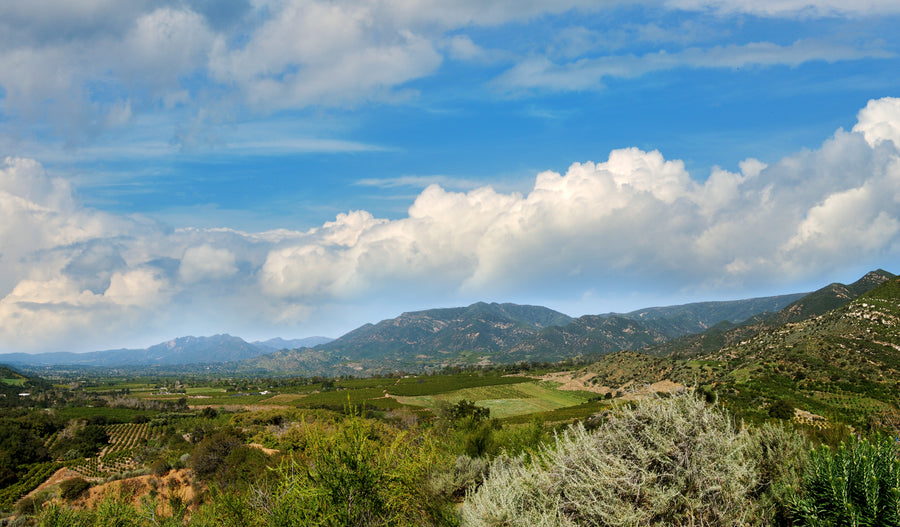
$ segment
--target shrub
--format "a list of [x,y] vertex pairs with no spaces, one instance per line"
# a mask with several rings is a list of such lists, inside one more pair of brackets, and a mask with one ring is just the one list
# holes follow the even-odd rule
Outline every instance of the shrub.
[[208,479],[212,477],[223,467],[226,457],[230,454],[233,449],[243,446],[243,441],[234,434],[225,432],[217,432],[209,436],[204,438],[195,449],[191,456],[191,467],[200,479]]
[[790,419],[794,417],[795,409],[791,403],[783,399],[780,399],[772,404],[769,409],[769,415],[774,418],[781,419]]
[[900,464],[893,441],[887,437],[870,441],[852,438],[848,444],[843,443],[834,451],[824,445],[811,454],[803,480],[802,492],[794,497],[793,511],[798,524],[820,526],[861,525],[900,526]]
[[43,510],[39,517],[38,522],[38,527],[78,527],[91,525],[91,523],[82,517],[87,516],[83,511],[79,511],[57,503],[51,503],[50,506]]
[[15,513],[20,516],[31,515],[39,513],[42,510],[43,504],[51,497],[47,491],[42,491],[29,496],[24,497],[15,504]]
[[150,469],[150,473],[156,476],[162,476],[166,475],[169,471],[171,467],[167,461],[163,459],[159,459],[151,464]]
[[68,479],[60,483],[59,490],[60,488],[60,497],[67,500],[76,499],[83,495],[91,486],[89,482],[82,478],[78,477],[74,478]]
[[758,501],[757,514],[750,519],[755,523],[763,525],[776,524],[783,525],[788,524],[792,490],[799,487],[804,466],[809,450],[809,444],[805,436],[776,425],[766,423],[761,426],[750,430],[750,438],[747,452],[749,459],[755,462],[758,476],[757,485],[753,492],[753,497]]
[[[428,435],[413,435],[391,429],[382,424],[359,416],[351,409],[349,417],[331,427],[318,423],[303,426],[302,431],[307,437],[299,442],[304,449],[296,451],[293,459],[283,462],[273,473],[274,478],[258,485],[249,506],[260,525],[322,525],[345,526],[390,525],[442,525],[454,520],[446,499],[429,493],[428,475],[439,459],[437,446]],[[222,507],[223,511],[232,510],[222,523],[238,524],[246,511],[246,505],[235,507]]]
[[68,429],[68,433],[53,445],[53,450],[58,455],[62,455],[66,458],[71,455],[78,457],[90,457],[96,454],[99,449],[109,441],[109,436],[103,426],[94,424],[89,424],[83,427],[79,425]]
[[[579,424],[556,439],[555,445],[543,448],[529,464],[522,458],[498,457],[491,467],[489,476],[477,492],[470,493],[461,511],[464,525],[599,525],[733,525],[768,516],[757,511],[761,479],[751,448],[753,440],[747,431],[737,431],[724,412],[691,395],[678,395],[670,398],[645,401],[633,406],[623,405],[618,413],[592,434]],[[769,449],[774,457],[781,456],[782,448]]]
[[434,472],[430,477],[428,484],[433,494],[456,500],[463,498],[469,489],[473,489],[482,483],[489,469],[489,462],[482,458],[472,458],[465,455],[461,455],[456,458],[454,465],[447,469]]

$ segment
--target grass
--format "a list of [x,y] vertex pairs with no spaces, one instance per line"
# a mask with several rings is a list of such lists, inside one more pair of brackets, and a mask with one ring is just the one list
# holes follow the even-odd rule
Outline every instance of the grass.
[[582,420],[602,411],[610,406],[609,402],[596,400],[585,402],[580,404],[532,414],[522,414],[504,418],[503,422],[509,424],[528,423],[535,420],[540,422],[551,423],[566,423],[578,420]]
[[445,393],[454,392],[462,389],[486,386],[507,385],[524,383],[534,380],[528,377],[514,376],[503,376],[496,374],[471,373],[469,374],[424,376],[406,377],[400,379],[386,389],[391,395],[406,396],[435,395]]
[[18,386],[24,386],[26,379],[22,378],[5,378],[7,379],[2,379],[2,382],[9,385]]
[[214,396],[221,395],[227,391],[223,388],[199,387],[191,387],[186,389],[186,395],[193,395]]
[[139,410],[124,408],[90,407],[64,407],[57,409],[57,416],[61,419],[65,420],[76,419],[87,419],[102,416],[113,422],[128,422],[136,415],[144,415],[150,417],[157,413],[153,411]]
[[397,397],[399,403],[436,409],[441,403],[456,403],[463,399],[475,401],[479,406],[490,408],[492,417],[501,418],[552,411],[561,408],[578,405],[587,401],[592,394],[581,392],[559,391],[545,383],[539,383],[531,381],[512,384],[474,387],[430,395],[406,396]]

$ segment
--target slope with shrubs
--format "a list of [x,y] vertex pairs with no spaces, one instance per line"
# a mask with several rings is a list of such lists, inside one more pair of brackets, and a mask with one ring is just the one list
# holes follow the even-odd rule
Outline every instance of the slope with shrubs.
[[862,295],[895,277],[892,273],[879,269],[868,273],[855,282],[849,285],[834,283],[801,297],[775,313],[766,313],[755,315],[739,324],[723,323],[715,326],[704,332],[685,336],[665,342],[646,351],[651,354],[661,356],[692,357],[714,352],[726,346],[730,346],[774,330],[786,324],[801,322],[840,308]]
[[643,385],[668,380],[688,386],[697,386],[711,394],[716,393],[731,411],[743,418],[758,421],[773,417],[791,417],[790,409],[797,408],[813,413],[808,418],[815,427],[833,427],[836,423],[900,434],[900,279],[894,277],[839,308],[811,318],[771,328],[731,344],[687,358],[661,357],[630,351],[611,354],[582,369],[577,375],[592,375],[590,382],[596,387],[605,386],[614,391],[627,391]]

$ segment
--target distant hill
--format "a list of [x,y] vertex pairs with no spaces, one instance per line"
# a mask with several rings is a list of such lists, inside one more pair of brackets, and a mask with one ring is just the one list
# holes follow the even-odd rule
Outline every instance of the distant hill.
[[568,325],[547,328],[535,335],[511,347],[496,356],[496,362],[511,363],[522,361],[558,361],[570,357],[609,353],[625,349],[639,349],[666,341],[668,337],[650,325],[631,319],[619,316],[607,316],[587,315],[578,318]]
[[622,314],[609,314],[613,316],[619,316],[647,323],[655,330],[671,338],[701,332],[723,322],[739,323],[765,312],[777,312],[792,303],[806,297],[809,293],[792,294],[728,301],[701,302],[674,306],[646,308]]
[[804,297],[805,293],[729,301],[693,303],[675,306],[653,307],[622,314],[585,315],[564,326],[549,327],[506,350],[497,357],[499,362],[538,361],[559,361],[569,357],[597,355],[624,350],[636,350],[662,344],[673,338],[704,331],[718,324],[731,325],[763,312],[780,309],[794,301]]
[[0,355],[0,363],[33,366],[54,366],[61,365],[103,367],[110,367],[162,365],[166,366],[205,363],[240,361],[271,352],[271,348],[251,344],[238,337],[224,334],[207,337],[181,337],[143,349],[121,349],[80,353],[61,352],[57,353],[27,354],[21,353]]
[[573,320],[568,316],[545,307],[479,302],[466,307],[435,309],[405,313],[396,318],[362,326],[327,344],[318,346],[317,349],[346,361],[367,360],[384,360],[396,363],[416,363],[429,356],[435,362],[442,362],[441,356],[465,351],[492,354],[512,346],[548,326],[567,324]]
[[14,354],[0,355],[0,362],[31,367],[58,365],[91,368],[150,368],[146,371],[177,371],[178,367],[220,374],[231,372],[262,374],[339,375],[343,374],[368,375],[401,371],[420,371],[452,365],[499,364],[526,361],[556,362],[570,358],[597,356],[628,349],[647,349],[654,354],[684,356],[702,354],[748,338],[770,327],[816,315],[843,304],[894,275],[878,270],[847,286],[835,283],[813,293],[648,308],[622,314],[585,315],[576,319],[542,306],[479,302],[468,306],[410,312],[373,324],[366,324],[334,340],[323,337],[288,340],[278,338],[250,343],[227,334],[208,337],[182,337],[144,349],[122,349],[86,353]]
[[310,348],[333,341],[333,338],[321,336],[313,336],[309,337],[296,339],[285,339],[278,337],[262,341],[255,341],[250,344],[264,347],[273,351],[297,349],[302,348]]

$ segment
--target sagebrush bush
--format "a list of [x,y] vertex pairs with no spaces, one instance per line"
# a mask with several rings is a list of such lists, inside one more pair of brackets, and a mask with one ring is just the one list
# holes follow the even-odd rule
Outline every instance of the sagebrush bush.
[[776,425],[766,423],[761,426],[750,429],[748,452],[749,459],[755,463],[758,476],[757,485],[750,498],[757,500],[758,505],[750,523],[761,525],[785,525],[789,523],[789,511],[791,506],[793,489],[797,489],[801,483],[802,472],[809,453],[809,443],[805,436]]
[[900,526],[900,463],[894,441],[889,438],[875,439],[871,441],[852,438],[847,444],[841,444],[835,451],[824,445],[811,453],[804,476],[801,490],[794,498],[793,509],[796,524],[812,526]]
[[[542,449],[533,462],[501,456],[491,466],[490,475],[479,489],[468,496],[462,510],[463,525],[557,526],[572,525],[740,525],[752,521],[764,522],[769,515],[759,513],[757,497],[763,477],[753,453],[753,436],[744,430],[737,430],[724,411],[688,394],[642,402],[632,407],[624,407],[593,433],[578,424],[558,438],[554,445]],[[770,454],[785,457],[781,447],[767,449]]]
[[442,470],[438,470],[432,473],[428,482],[431,492],[435,495],[457,500],[464,497],[468,489],[476,487],[482,483],[488,471],[490,462],[483,458],[473,458],[466,455],[459,455],[452,466]]

